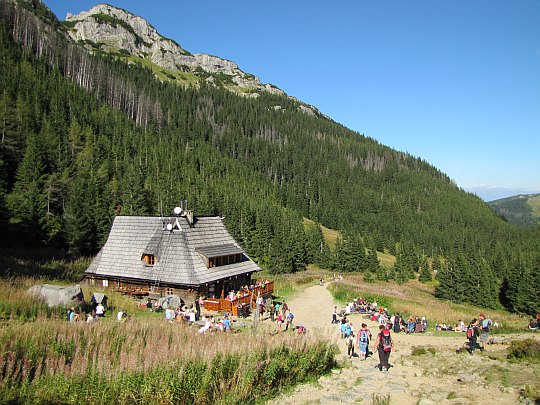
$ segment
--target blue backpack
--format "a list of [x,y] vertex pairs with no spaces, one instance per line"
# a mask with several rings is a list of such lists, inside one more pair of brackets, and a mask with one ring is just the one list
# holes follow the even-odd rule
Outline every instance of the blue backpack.
[[366,330],[362,330],[360,336],[360,343],[367,344],[369,339],[368,336],[368,334]]

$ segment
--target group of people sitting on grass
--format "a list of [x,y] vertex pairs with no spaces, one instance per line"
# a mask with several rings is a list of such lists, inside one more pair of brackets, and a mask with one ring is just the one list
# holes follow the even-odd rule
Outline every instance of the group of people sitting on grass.
[[[456,325],[455,326],[444,324],[446,323],[439,324],[435,324],[435,330],[438,331],[448,331],[461,332],[465,332],[469,329],[469,325],[468,325],[460,319],[459,319]],[[499,324],[495,321],[494,321],[492,326],[494,329],[498,328]]]
[[385,309],[378,314],[371,315],[371,321],[377,321],[381,325],[389,325],[390,329],[396,333],[403,332],[408,334],[421,333],[425,333],[428,327],[428,323],[425,316],[421,317],[417,317],[411,316],[406,318],[398,313],[389,315],[387,310]]
[[232,324],[232,320],[229,313],[226,311],[223,316],[223,318],[215,318],[214,315],[203,315],[202,319],[203,325],[199,328],[198,333],[203,334],[211,332],[228,332],[233,331]]
[[66,311],[67,321],[71,323],[82,322],[91,323],[98,320],[100,318],[105,316],[106,309],[102,303],[94,303],[90,305],[84,303],[78,307],[72,306]]
[[536,319],[531,318],[529,322],[528,327],[531,330],[540,330],[540,315],[539,313],[536,317]]
[[194,323],[196,320],[196,309],[194,308],[183,310],[179,307],[174,309],[170,308],[165,309],[165,319],[170,322],[186,322],[190,324]]
[[[406,318],[398,313],[389,315],[387,308],[379,307],[376,301],[369,303],[360,297],[349,302],[343,310],[339,312],[335,306],[332,312],[332,324],[338,323],[341,325],[343,322],[343,318],[350,314],[356,313],[365,314],[371,321],[376,322],[380,325],[388,325],[390,329],[397,333],[401,332],[408,333],[423,333],[427,330],[428,324],[426,317],[415,317],[411,316]],[[340,321],[337,317],[341,317]]]

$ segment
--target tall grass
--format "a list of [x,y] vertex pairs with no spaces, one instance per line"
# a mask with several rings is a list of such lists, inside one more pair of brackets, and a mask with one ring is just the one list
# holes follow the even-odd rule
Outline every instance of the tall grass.
[[34,321],[39,318],[57,318],[63,316],[64,312],[64,308],[49,308],[45,303],[43,299],[39,297],[27,294],[26,290],[32,285],[39,283],[34,279],[25,279],[18,278],[9,280],[0,280],[0,320],[4,321],[8,320],[29,321]]
[[71,324],[64,321],[46,320],[22,324],[10,324],[0,330],[0,398],[17,402],[118,403],[235,403],[255,400],[272,394],[281,387],[327,371],[334,365],[335,347],[314,338],[285,334],[275,337],[245,333],[200,335],[192,328],[155,319],[118,323],[108,319],[91,324],[80,323]]

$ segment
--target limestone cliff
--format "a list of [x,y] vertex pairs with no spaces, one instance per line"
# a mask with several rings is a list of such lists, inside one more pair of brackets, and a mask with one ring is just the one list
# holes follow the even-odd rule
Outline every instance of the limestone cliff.
[[273,93],[284,94],[284,92],[274,86],[262,84],[256,76],[242,72],[234,62],[207,54],[191,54],[174,41],[160,35],[155,28],[142,18],[134,15],[127,11],[105,4],[95,6],[89,10],[76,15],[68,14],[66,18],[66,24],[69,28],[69,35],[76,41],[83,44],[90,50],[99,50],[137,58],[148,59],[154,64],[168,71],[170,78],[175,77],[175,73],[190,73],[198,74],[201,79],[210,82],[216,82],[217,78],[221,78],[221,83],[225,82],[225,87],[238,90],[243,89],[252,91],[268,91]]

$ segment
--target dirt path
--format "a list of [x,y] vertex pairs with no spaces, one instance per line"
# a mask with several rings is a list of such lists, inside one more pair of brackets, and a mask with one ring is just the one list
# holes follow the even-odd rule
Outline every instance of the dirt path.
[[[379,360],[376,354],[362,362],[358,357],[348,359],[344,340],[340,340],[337,325],[331,325],[332,308],[335,304],[331,295],[325,286],[314,285],[307,288],[298,296],[287,303],[295,316],[295,325],[302,324],[308,328],[308,333],[322,336],[337,344],[341,351],[338,360],[341,370],[334,370],[330,375],[321,377],[316,383],[301,385],[269,402],[270,405],[297,404],[380,403],[380,400],[390,400],[382,403],[402,404],[491,404],[495,402],[503,404],[518,404],[518,391],[490,379],[490,369],[498,367],[498,361],[490,358],[485,352],[480,355],[456,354],[455,349],[463,345],[465,339],[462,333],[456,333],[457,337],[435,337],[428,333],[419,335],[393,334],[395,348],[390,357],[391,368],[388,373],[381,373],[376,366]],[[357,331],[363,321],[367,323],[373,334],[377,333],[377,325],[355,314],[348,317]],[[412,346],[431,346],[436,348],[436,355],[411,356]]]

